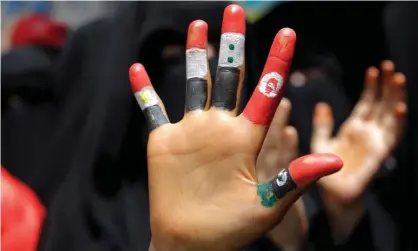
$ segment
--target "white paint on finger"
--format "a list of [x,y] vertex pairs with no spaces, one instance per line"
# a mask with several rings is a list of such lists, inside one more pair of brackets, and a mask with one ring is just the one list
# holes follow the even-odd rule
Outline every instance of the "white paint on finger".
[[245,39],[245,35],[238,33],[224,33],[221,35],[220,46],[219,58],[218,67],[238,67],[243,65],[244,63]]
[[277,95],[283,84],[283,78],[279,73],[275,72],[272,72],[265,74],[260,81],[259,87],[258,88],[261,93],[266,96],[270,98],[275,98]]
[[187,79],[196,78],[205,78],[208,72],[208,66],[207,51],[204,49],[195,48],[191,48],[191,49],[186,50],[186,77]]
[[134,94],[135,97],[137,101],[140,106],[141,110],[143,110],[147,108],[158,104],[159,102],[157,95],[152,87],[146,87],[142,89]]

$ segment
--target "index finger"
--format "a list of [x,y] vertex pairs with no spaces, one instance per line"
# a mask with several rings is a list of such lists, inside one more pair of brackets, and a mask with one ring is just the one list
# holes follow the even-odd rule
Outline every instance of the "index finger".
[[264,130],[266,131],[271,121],[275,111],[283,95],[284,88],[288,78],[288,75],[294,53],[296,41],[296,35],[295,31],[289,28],[282,28],[277,34],[273,42],[262,74],[258,84],[242,114],[246,119],[257,125],[265,126]]

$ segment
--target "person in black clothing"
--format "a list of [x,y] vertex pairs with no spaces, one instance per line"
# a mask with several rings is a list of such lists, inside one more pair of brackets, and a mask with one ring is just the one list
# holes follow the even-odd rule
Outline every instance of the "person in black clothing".
[[390,54],[396,64],[397,70],[403,72],[407,78],[406,89],[406,98],[408,105],[407,125],[404,139],[398,152],[400,169],[399,167],[396,171],[395,189],[388,190],[387,204],[392,206],[402,227],[400,234],[400,241],[399,250],[418,250],[418,242],[415,234],[411,229],[415,227],[418,220],[417,213],[418,188],[417,190],[418,166],[418,157],[417,153],[418,145],[418,134],[416,129],[418,125],[418,77],[417,73],[418,65],[418,35],[415,31],[418,20],[417,12],[418,6],[417,2],[390,2],[385,9],[383,17],[383,25]]
[[[209,41],[216,47],[220,35],[215,29],[220,27],[220,17],[225,3],[201,3],[197,6],[192,3],[158,3],[143,2],[127,4],[115,18],[97,21],[79,30],[69,42],[57,68],[55,80],[58,85],[54,92],[59,98],[58,108],[59,114],[58,124],[53,133],[53,140],[45,149],[45,153],[37,165],[48,171],[36,174],[34,178],[42,180],[43,185],[37,189],[48,208],[48,214],[42,233],[39,250],[147,250],[150,241],[145,148],[147,140],[144,119],[134,101],[128,82],[127,68],[135,61],[144,62],[156,90],[166,103],[168,114],[175,122],[183,112],[184,88],[184,76],[178,74],[185,71],[185,63],[180,59],[173,59],[167,45],[183,44],[188,23],[198,18],[206,20],[210,28]],[[243,89],[243,96],[249,96],[250,91]],[[216,56],[209,60],[216,62]]]
[[[304,199],[297,202],[288,214],[286,220],[288,229],[293,229],[293,237],[283,229],[284,225],[280,225],[268,235],[275,244],[293,250],[297,247],[301,248],[307,237],[307,228],[312,227],[309,238],[310,244],[315,250],[332,250],[338,248],[346,250],[361,248],[369,250],[395,250],[396,244],[393,220],[380,206],[377,199],[369,193],[365,194],[370,183],[377,175],[383,162],[389,155],[400,140],[406,111],[406,106],[403,100],[405,81],[404,75],[400,73],[394,73],[394,64],[388,60],[382,63],[382,91],[378,87],[378,70],[372,66],[367,72],[364,91],[362,97],[355,107],[351,115],[344,123],[336,135],[332,138],[333,122],[331,107],[325,103],[319,103],[316,107],[313,121],[312,148],[312,153],[323,152],[335,153],[344,160],[344,168],[336,174],[322,178],[317,182],[318,192],[317,196],[313,194],[303,195]],[[265,159],[271,162],[260,166],[266,169],[260,171],[262,177],[272,177],[274,170],[265,167],[286,166],[285,158],[288,152],[295,148],[291,142],[295,142],[297,137],[294,133],[290,140],[288,133],[285,129],[275,137],[275,141],[269,142],[268,155]],[[312,202],[315,198],[323,203],[323,211],[310,217],[306,217],[306,211],[312,210]],[[279,128],[289,118],[289,107],[281,110],[281,121],[276,122]],[[283,158],[273,157],[278,151]],[[288,227],[295,223],[299,225],[292,228]]]
[[[325,102],[331,105],[334,117],[334,132],[338,131],[342,122],[347,119],[351,106],[349,101],[356,99],[361,88],[360,79],[363,70],[367,65],[376,63],[382,58],[386,57],[381,20],[383,3],[356,4],[352,3],[342,4],[322,3],[302,4],[296,3],[283,3],[255,24],[252,30],[257,35],[250,37],[271,37],[273,31],[268,28],[270,23],[287,25],[294,28],[298,33],[298,44],[294,61],[294,65],[299,77],[305,79],[294,85],[289,85],[287,95],[292,101],[293,107],[290,122],[295,126],[301,137],[299,149],[303,153],[310,152],[311,118],[314,105],[319,102]],[[401,242],[398,235],[400,226],[397,220],[395,210],[399,210],[399,203],[393,198],[400,198],[398,188],[395,184],[398,176],[392,170],[402,170],[409,164],[401,164],[406,159],[395,152],[382,165],[375,177],[374,182],[370,183],[371,187],[364,196],[366,213],[359,224],[354,224],[348,234],[343,240],[340,246],[335,246],[331,237],[334,233],[328,227],[329,215],[324,213],[325,206],[320,195],[316,189],[312,190],[311,196],[304,196],[311,227],[309,241],[319,250],[331,250],[337,248],[345,248],[349,250],[365,248],[369,250],[397,250]],[[298,60],[310,54],[313,48],[324,48],[333,51],[342,65],[340,70],[333,69],[327,64],[315,62],[313,66],[306,67],[306,63],[313,60]],[[262,49],[259,55],[263,56],[267,48],[264,40],[256,40],[251,46]],[[258,54],[250,51],[254,67],[249,70],[261,71],[254,62]],[[356,19],[349,22],[343,21],[355,13]],[[270,242],[264,240],[262,245],[273,248]],[[358,37],[363,37],[362,43],[356,43]],[[363,17],[367,15],[367,23]],[[311,75],[320,77],[305,77]],[[321,61],[330,61],[328,54],[328,59]],[[399,32],[397,28],[393,29]]]
[[36,180],[32,174],[43,171],[33,168],[43,151],[41,146],[51,138],[50,133],[53,127],[55,108],[54,84],[51,77],[52,68],[60,52],[69,32],[69,28],[64,24],[40,14],[30,14],[21,18],[14,24],[10,38],[11,49],[2,53],[1,64],[2,98],[2,162],[12,174],[22,179],[31,187],[37,189],[41,180]]

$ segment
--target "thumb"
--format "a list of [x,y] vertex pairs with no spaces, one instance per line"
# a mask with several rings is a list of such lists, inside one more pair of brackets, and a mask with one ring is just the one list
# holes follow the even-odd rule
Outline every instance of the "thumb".
[[314,111],[313,120],[313,129],[311,141],[311,146],[312,152],[317,152],[319,148],[323,145],[327,143],[327,141],[331,138],[333,129],[333,120],[332,109],[328,104],[324,103],[318,103],[315,107]]
[[[279,172],[279,174],[271,180],[257,185],[257,192],[261,200],[261,205],[269,208],[278,206],[282,208],[282,203],[276,203],[281,199],[285,197],[291,191],[295,190],[299,191],[299,193],[291,193],[294,194],[299,194],[307,186],[320,178],[337,172],[342,168],[343,164],[342,160],[338,156],[331,154],[311,154],[299,158],[295,160],[286,168]],[[298,198],[293,198],[293,201]]]

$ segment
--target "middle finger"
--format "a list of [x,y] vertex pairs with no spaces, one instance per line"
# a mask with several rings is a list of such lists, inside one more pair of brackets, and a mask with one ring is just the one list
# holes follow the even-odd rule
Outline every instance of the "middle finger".
[[212,88],[211,102],[213,107],[226,111],[233,116],[236,116],[237,112],[239,98],[241,94],[245,68],[244,64],[245,38],[245,12],[243,8],[237,5],[234,4],[227,6],[224,12],[222,27],[222,32],[220,44],[218,67],[215,81]]

